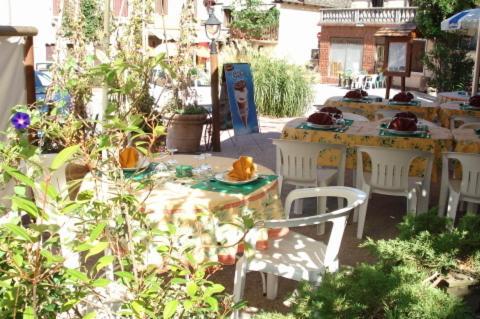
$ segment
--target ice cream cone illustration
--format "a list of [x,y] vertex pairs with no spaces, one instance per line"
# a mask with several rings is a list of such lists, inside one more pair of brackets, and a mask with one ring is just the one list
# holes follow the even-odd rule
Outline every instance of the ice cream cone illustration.
[[244,80],[240,80],[240,81],[235,82],[234,86],[235,98],[240,116],[243,123],[245,127],[247,127],[248,121],[248,91],[246,86],[246,82]]

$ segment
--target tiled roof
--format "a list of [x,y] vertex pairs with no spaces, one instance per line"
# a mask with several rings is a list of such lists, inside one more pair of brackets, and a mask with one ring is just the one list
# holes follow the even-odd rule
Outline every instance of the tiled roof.
[[278,2],[289,3],[303,4],[321,7],[334,8],[350,8],[351,2],[351,0],[278,0],[274,2]]

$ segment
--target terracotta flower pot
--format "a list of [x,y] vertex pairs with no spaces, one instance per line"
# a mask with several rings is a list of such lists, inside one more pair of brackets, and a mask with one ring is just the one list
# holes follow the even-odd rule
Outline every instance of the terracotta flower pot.
[[224,265],[234,265],[236,261],[236,259],[235,255],[229,255],[219,254],[217,255],[218,259],[218,262],[222,263]]
[[169,123],[167,130],[167,137],[166,144],[168,149],[177,149],[178,152],[185,153],[194,153],[199,151],[201,137],[203,130],[203,125],[205,124],[207,115],[205,114],[174,114],[168,119]]

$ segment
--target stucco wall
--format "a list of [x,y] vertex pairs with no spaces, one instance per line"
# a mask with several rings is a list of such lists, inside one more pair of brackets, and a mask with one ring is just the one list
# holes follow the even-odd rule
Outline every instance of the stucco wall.
[[275,52],[278,57],[284,57],[297,64],[307,64],[310,62],[311,52],[312,49],[317,49],[317,34],[319,30],[318,22],[319,18],[318,8],[296,5],[284,4],[277,7],[280,11],[279,35],[278,44]]

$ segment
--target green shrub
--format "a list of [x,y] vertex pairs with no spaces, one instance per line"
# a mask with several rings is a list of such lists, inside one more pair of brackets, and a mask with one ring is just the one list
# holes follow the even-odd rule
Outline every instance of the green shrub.
[[251,60],[255,89],[255,101],[260,114],[278,117],[291,117],[303,115],[307,108],[309,103],[313,101],[313,93],[312,86],[313,78],[310,72],[303,67],[289,63],[285,60],[277,59],[263,55],[258,55]]
[[267,312],[263,312],[254,316],[253,319],[295,319],[295,317],[293,315],[289,314],[282,314],[274,312],[271,313]]
[[425,274],[412,267],[403,266],[390,268],[378,264],[374,265],[361,264],[352,270],[345,270],[332,274],[327,274],[320,287],[316,288],[304,283],[300,288],[294,311],[295,318],[343,318],[347,319],[360,318],[454,318],[470,318],[471,314],[460,300],[450,296],[438,289],[430,287],[422,283]]
[[472,265],[471,271],[474,272],[479,259],[474,257],[479,255],[480,247],[480,235],[478,231],[480,228],[480,216],[467,214],[460,221],[457,227],[447,232],[447,226],[449,222],[446,218],[438,217],[434,211],[414,217],[408,215],[400,225],[400,234],[398,238],[390,240],[381,240],[375,241],[370,239],[361,245],[367,247],[377,256],[382,263],[390,265],[395,265],[401,263],[408,264],[410,263],[427,270],[446,272],[452,269],[458,268],[462,264]]

